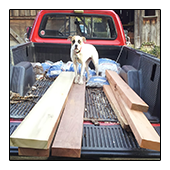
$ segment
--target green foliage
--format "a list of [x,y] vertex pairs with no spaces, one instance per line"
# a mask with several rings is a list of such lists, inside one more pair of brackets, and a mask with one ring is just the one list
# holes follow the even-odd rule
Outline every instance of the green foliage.
[[158,58],[160,59],[160,46],[158,46],[153,42],[144,42],[143,44],[142,42],[141,48],[139,50],[149,54],[153,55]]

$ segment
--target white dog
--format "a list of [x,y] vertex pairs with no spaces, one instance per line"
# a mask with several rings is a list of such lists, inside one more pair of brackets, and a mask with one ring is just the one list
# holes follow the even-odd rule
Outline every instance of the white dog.
[[[96,49],[93,45],[89,44],[85,44],[83,43],[87,40],[86,39],[85,37],[81,37],[76,35],[77,36],[69,36],[68,38],[71,42],[71,51],[70,55],[71,59],[73,62],[74,69],[75,73],[75,78],[74,83],[83,84],[83,75],[86,68],[87,76],[87,82],[89,79],[89,73],[88,66],[91,60],[92,60],[93,63],[95,67],[97,77],[98,75],[98,53]],[[78,67],[78,63],[82,64],[81,65],[81,72],[80,77],[77,72]]]

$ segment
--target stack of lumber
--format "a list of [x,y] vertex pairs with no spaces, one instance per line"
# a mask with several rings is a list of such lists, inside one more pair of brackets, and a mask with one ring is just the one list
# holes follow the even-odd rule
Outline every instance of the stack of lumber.
[[47,91],[33,108],[30,112],[10,137],[10,145],[13,146],[18,146],[19,148],[19,154],[21,155],[40,156],[49,156],[50,146],[60,119],[64,108],[66,103],[67,97],[72,86],[74,78],[74,72],[62,72],[59,76],[53,83]]
[[129,125],[140,147],[155,150],[160,151],[160,138],[156,131],[155,130],[146,117],[143,112],[147,112],[148,108],[148,106],[123,80],[116,72],[108,70],[106,70],[106,76],[110,84],[111,85],[104,85],[103,89],[114,110],[116,110],[116,114],[118,115],[118,119],[120,120],[121,125],[124,125],[121,127],[125,127]]

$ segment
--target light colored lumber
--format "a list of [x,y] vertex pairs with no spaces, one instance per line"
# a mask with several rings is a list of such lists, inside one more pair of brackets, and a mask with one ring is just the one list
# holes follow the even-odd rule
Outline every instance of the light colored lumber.
[[68,98],[62,118],[55,137],[51,148],[51,152],[52,156],[71,157],[80,157],[81,155],[81,145],[83,129],[83,118],[85,106],[85,84],[82,85],[74,84],[69,94]]
[[10,138],[10,145],[12,146],[16,146],[26,148],[44,149],[48,149],[51,144],[54,134],[62,113],[67,96],[73,83],[74,77],[74,73],[72,72],[62,72],[58,77],[53,83],[47,91],[33,108],[30,112],[18,127],[13,133]]
[[103,88],[103,90],[109,102],[117,117],[123,129],[128,130],[129,130],[129,125],[119,105],[114,95],[114,93],[113,93],[111,88],[110,85],[104,85]]
[[130,109],[141,111],[143,112],[147,112],[149,107],[136,93],[132,90],[126,82],[124,82],[122,78],[115,72],[110,70],[106,70],[106,76],[110,84],[111,88],[116,88],[119,92],[122,98]]
[[149,149],[160,151],[160,138],[159,136],[144,114],[143,112],[129,109],[129,108],[119,94],[117,89],[112,89],[113,93],[114,93],[117,100],[126,118],[133,133],[140,147],[144,148]]

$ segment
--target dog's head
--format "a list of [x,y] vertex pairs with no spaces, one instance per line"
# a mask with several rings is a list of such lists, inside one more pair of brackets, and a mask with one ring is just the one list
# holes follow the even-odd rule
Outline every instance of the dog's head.
[[85,37],[81,37],[77,35],[75,36],[69,36],[68,39],[69,40],[71,41],[71,46],[73,47],[71,47],[74,52],[75,50],[75,53],[79,53],[81,50],[83,45],[86,40],[86,38]]

